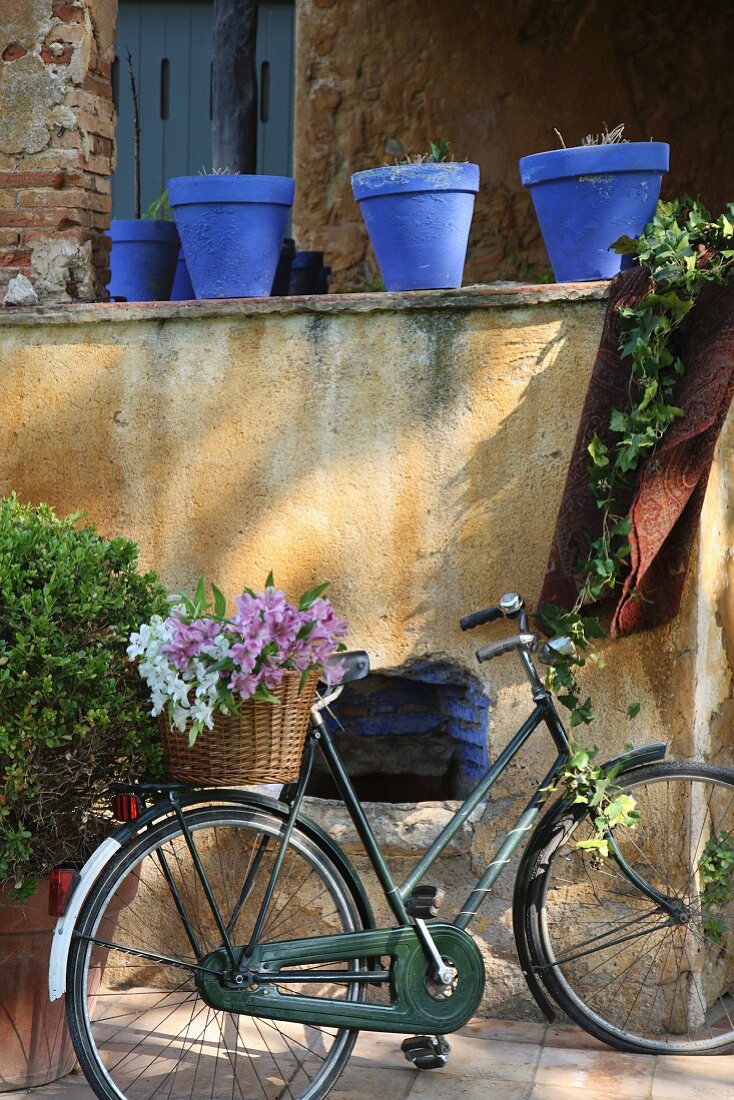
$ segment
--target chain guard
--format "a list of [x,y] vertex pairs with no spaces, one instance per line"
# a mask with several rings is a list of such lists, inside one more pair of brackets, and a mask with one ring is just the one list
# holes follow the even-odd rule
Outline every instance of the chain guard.
[[[439,951],[456,975],[449,990],[438,990],[432,980],[432,968],[413,927],[381,929],[257,945],[247,960],[245,985],[237,986],[229,979],[227,955],[220,948],[203,959],[195,981],[204,1000],[215,1009],[270,1019],[332,1027],[400,1033],[448,1033],[459,1029],[476,1013],[485,985],[483,959],[475,942],[465,931],[449,924],[435,923],[429,929]],[[353,970],[366,969],[365,960],[390,958],[390,1004],[368,1004],[358,998],[365,994],[361,983],[354,983],[338,998],[331,995],[317,996],[288,993],[289,986],[277,984],[277,972],[315,964],[351,963]],[[239,961],[245,949],[235,949]]]

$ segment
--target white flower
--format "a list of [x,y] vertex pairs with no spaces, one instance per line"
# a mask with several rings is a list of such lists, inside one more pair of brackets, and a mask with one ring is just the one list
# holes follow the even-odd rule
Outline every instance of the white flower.
[[190,709],[190,715],[193,720],[202,722],[210,731],[213,727],[213,707],[202,700],[198,699]]

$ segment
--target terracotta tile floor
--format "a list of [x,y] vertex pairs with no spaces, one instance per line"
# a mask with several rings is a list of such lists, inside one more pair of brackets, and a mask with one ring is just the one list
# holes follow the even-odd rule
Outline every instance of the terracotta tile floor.
[[[622,1054],[607,1048],[576,1028],[568,1026],[550,1027],[536,1023],[477,1019],[449,1038],[453,1051],[446,1069],[420,1073],[407,1063],[399,1050],[401,1036],[362,1034],[346,1072],[329,1095],[331,1100],[495,1100],[734,1100],[734,1054],[714,1057],[664,1058]],[[62,1080],[39,1089],[2,1093],[2,1100],[36,1097],[40,1100],[94,1100],[93,1093],[78,1074],[72,1074]]]

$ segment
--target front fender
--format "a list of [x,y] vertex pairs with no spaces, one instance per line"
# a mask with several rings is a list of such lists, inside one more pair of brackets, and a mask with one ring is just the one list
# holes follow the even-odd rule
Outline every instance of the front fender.
[[[53,936],[49,968],[49,998],[54,1002],[66,992],[66,970],[72,935],[79,913],[96,880],[106,864],[122,847],[141,831],[172,812],[171,802],[160,801],[146,810],[138,820],[122,825],[98,847],[83,867],[64,914],[56,923]],[[299,815],[296,826],[319,845],[333,861],[351,890],[364,928],[375,928],[375,921],[371,906],[361,881],[349,859],[321,827],[307,817]],[[285,822],[289,815],[289,806],[261,793],[222,789],[212,793],[211,801],[221,804],[249,805],[268,810]],[[208,801],[199,792],[179,797],[179,804],[182,810]]]
[[[528,891],[537,854],[544,848],[557,823],[568,812],[569,802],[566,798],[559,798],[553,804],[534,829],[520,863],[515,881],[513,901],[513,929],[518,956],[525,979],[534,998],[548,1020],[552,1022],[555,1017],[555,1009],[534,973],[525,923],[525,915]],[[621,764],[619,774],[625,774],[637,768],[663,759],[668,746],[663,742],[654,742],[647,745],[628,750],[605,762],[606,769]]]

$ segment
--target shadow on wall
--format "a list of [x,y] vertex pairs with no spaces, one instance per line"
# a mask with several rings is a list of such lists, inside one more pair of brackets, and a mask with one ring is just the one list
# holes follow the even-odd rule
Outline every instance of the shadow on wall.
[[[539,584],[584,387],[572,371],[548,370],[565,346],[569,318],[558,305],[532,316],[537,330],[528,352],[521,324],[506,321],[499,310],[469,315],[434,311],[410,315],[315,317],[264,318],[20,329],[4,340],[3,388],[8,412],[4,434],[3,491],[17,490],[23,499],[48,501],[61,513],[82,509],[108,533],[125,533],[141,542],[143,562],[156,567],[173,589],[192,586],[201,572],[230,590],[263,579],[271,568],[294,590],[328,576],[334,580],[333,596],[359,620],[396,625],[416,655],[441,649],[456,633],[459,614],[496,598],[498,586],[524,585],[530,597]],[[508,341],[512,346],[510,367],[499,372],[493,358]]]

